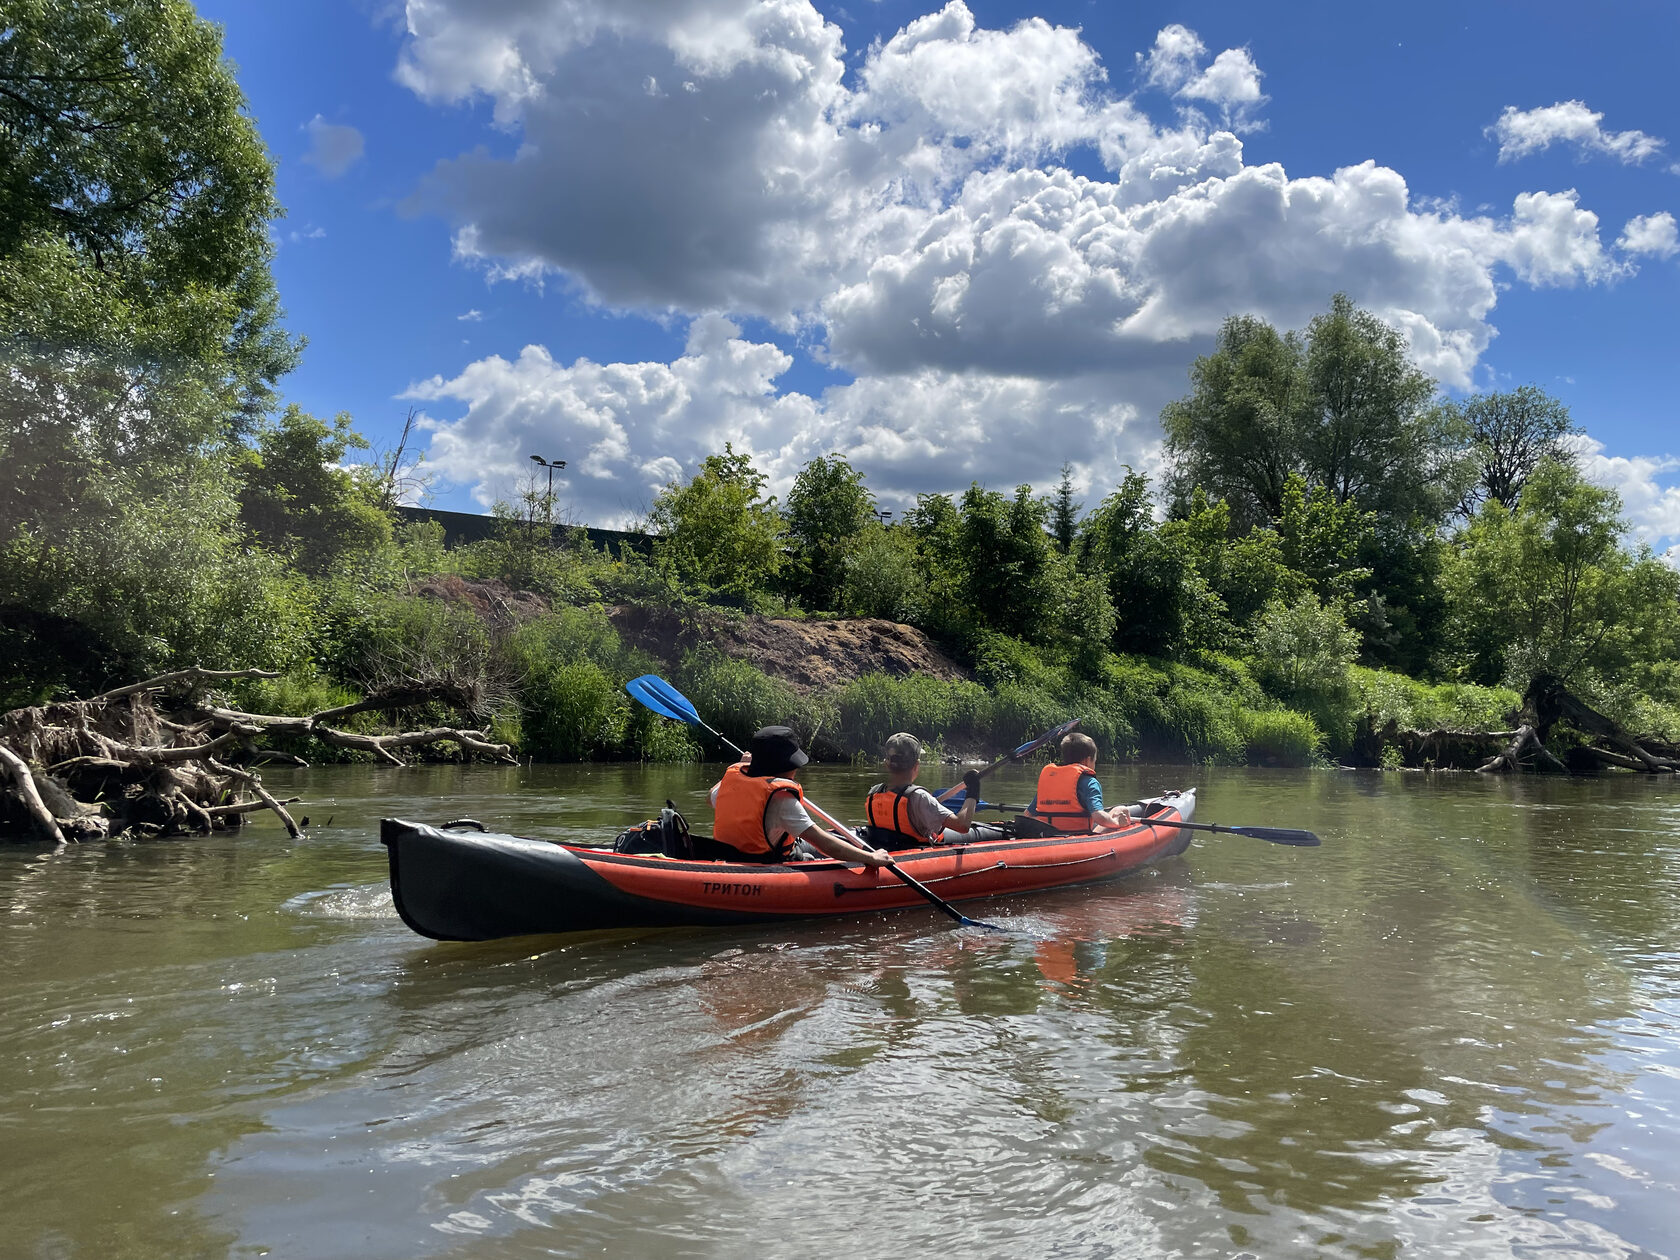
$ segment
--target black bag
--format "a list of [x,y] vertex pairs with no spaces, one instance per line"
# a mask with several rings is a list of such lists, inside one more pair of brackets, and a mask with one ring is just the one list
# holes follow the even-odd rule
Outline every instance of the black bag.
[[690,858],[694,856],[687,821],[668,799],[657,819],[648,820],[619,834],[614,841],[613,851],[623,854],[662,854],[669,857]]

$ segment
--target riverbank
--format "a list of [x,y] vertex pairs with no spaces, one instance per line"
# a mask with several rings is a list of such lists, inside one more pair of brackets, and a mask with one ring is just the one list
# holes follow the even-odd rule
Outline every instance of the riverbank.
[[[654,718],[628,700],[622,685],[640,673],[660,673],[689,695],[706,720],[738,743],[761,725],[793,726],[819,761],[874,760],[888,735],[904,729],[924,737],[934,758],[984,759],[1075,716],[1107,759],[1264,766],[1304,766],[1336,761],[1422,768],[1434,764],[1426,747],[1409,754],[1391,735],[1406,730],[1488,732],[1508,725],[1521,697],[1506,688],[1426,684],[1392,672],[1355,667],[1313,696],[1311,706],[1290,707],[1265,692],[1243,659],[1211,652],[1173,661],[1108,652],[1082,669],[1017,639],[988,635],[967,662],[916,627],[874,618],[778,618],[703,607],[552,607],[536,596],[517,603],[496,585],[455,579],[428,585],[423,596],[499,682],[504,698],[490,725],[493,737],[533,761],[689,761],[720,754],[685,728]],[[239,690],[251,707],[277,712],[321,701],[319,691],[285,681],[244,683]],[[335,750],[315,749],[325,759],[341,758]]]

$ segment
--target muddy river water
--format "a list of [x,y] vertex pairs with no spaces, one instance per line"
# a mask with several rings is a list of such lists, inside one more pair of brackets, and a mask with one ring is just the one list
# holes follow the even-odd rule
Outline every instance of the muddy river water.
[[[1338,772],[1105,767],[1109,801],[1194,783],[1202,820],[1307,827],[1325,837],[1316,851],[1206,835],[1159,870],[1124,882],[986,905],[1008,935],[953,928],[931,909],[772,928],[625,932],[448,946],[413,936],[391,909],[377,819],[478,817],[498,829],[556,839],[603,841],[671,796],[700,823],[714,766],[271,770],[313,826],[295,842],[265,818],[235,838],[0,850],[0,1258],[221,1258],[783,1257],[1680,1256],[1680,786],[1626,778],[1573,782]],[[855,817],[867,770],[813,766],[807,788],[828,809]],[[1020,772],[987,788],[1006,800],[1031,792]]]

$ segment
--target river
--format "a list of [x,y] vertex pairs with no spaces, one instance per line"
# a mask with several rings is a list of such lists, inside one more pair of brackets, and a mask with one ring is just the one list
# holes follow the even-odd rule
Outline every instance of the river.
[[[700,824],[713,766],[271,770],[267,778],[314,821],[297,842],[264,817],[238,837],[0,850],[4,1000],[0,1007],[0,1256],[28,1260],[220,1257],[811,1257],[1680,1256],[1680,789],[1633,777],[1565,782],[1344,772],[1105,767],[1108,800],[1194,783],[1201,820],[1308,827],[1325,837],[1319,850],[1201,835],[1186,855],[1131,881],[986,905],[1006,936],[955,928],[931,910],[755,930],[665,930],[442,946],[414,936],[393,914],[376,819],[478,817],[496,828],[557,839],[602,841],[670,796]],[[806,785],[820,804],[854,816],[867,771],[813,766]],[[987,795],[1020,800],[1030,779],[1004,773]]]

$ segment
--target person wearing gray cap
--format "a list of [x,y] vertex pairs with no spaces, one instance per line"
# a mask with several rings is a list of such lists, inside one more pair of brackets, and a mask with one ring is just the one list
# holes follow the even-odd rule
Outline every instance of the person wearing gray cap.
[[959,813],[951,812],[926,789],[914,784],[919,773],[921,744],[914,735],[902,732],[893,735],[886,743],[884,762],[888,780],[871,788],[866,798],[866,814],[869,821],[868,840],[889,851],[939,844],[947,828],[960,834],[968,834],[979,798],[979,774],[971,770],[964,777],[966,796]]

